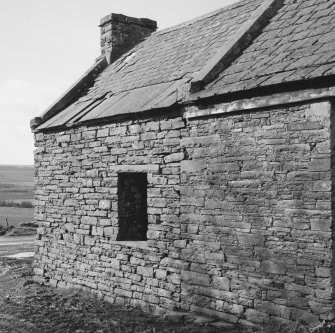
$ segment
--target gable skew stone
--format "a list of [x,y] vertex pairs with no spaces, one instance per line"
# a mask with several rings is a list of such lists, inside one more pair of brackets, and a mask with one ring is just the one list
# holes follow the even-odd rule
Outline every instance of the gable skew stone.
[[192,93],[197,92],[203,89],[205,85],[213,81],[224,69],[228,67],[255,38],[269,21],[283,5],[283,0],[265,0],[254,13],[251,18],[244,23],[238,30],[233,37],[228,40],[225,44],[205,65],[198,73],[196,73],[191,82],[190,90]]

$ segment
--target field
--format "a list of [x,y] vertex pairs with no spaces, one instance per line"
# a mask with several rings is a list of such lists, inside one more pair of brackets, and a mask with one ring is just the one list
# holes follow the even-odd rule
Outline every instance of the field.
[[0,205],[0,226],[6,226],[6,218],[8,223],[11,226],[18,226],[20,223],[25,222],[32,222],[33,220],[33,210],[32,208],[28,208],[6,207],[1,207]]
[[4,207],[4,203],[9,204],[13,203],[32,202],[34,198],[34,171],[33,166],[20,166],[0,165],[0,226],[6,226],[6,218],[9,225],[17,226],[20,222],[29,222],[33,221],[33,208]]
[[33,192],[34,188],[34,170],[32,166],[14,166],[0,165],[0,201],[12,201],[16,202],[27,201],[32,201],[34,196]]

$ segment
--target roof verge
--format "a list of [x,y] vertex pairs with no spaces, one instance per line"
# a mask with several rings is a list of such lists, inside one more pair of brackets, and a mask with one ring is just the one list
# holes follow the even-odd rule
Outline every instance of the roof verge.
[[96,76],[100,74],[108,65],[106,58],[101,56],[94,65],[73,85],[59,98],[56,101],[56,102],[38,117],[33,118],[30,123],[30,126],[33,131],[41,124],[49,119],[54,116],[66,107],[73,102],[81,95],[84,90],[91,86]]
[[240,54],[242,50],[248,46],[260,31],[277,12],[279,8],[281,8],[283,4],[283,0],[265,0],[253,14],[252,17],[243,24],[241,26],[236,33],[205,65],[194,77],[192,80],[190,89],[192,93],[202,90],[205,85],[212,81]]

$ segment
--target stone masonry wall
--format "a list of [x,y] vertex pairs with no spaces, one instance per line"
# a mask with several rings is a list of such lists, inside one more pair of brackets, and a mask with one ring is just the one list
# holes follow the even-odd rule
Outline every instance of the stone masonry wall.
[[[333,274],[331,196],[331,140],[330,103],[318,103],[223,115],[185,121],[177,115],[124,120],[105,125],[76,128],[60,132],[40,133],[35,134],[36,194],[35,218],[39,223],[35,271],[37,278],[59,287],[80,287],[94,292],[114,303],[139,305],[149,310],[185,310],[222,318],[231,322],[254,322],[303,320],[309,323],[327,319],[332,310]],[[146,172],[148,179],[148,225],[147,242],[116,242],[118,231],[117,179],[120,172]]]
[[[39,224],[37,245],[38,251],[35,260],[35,272],[39,278],[55,286],[70,288],[79,287],[92,290],[113,303],[138,305],[150,309],[159,306],[166,309],[174,309],[174,303],[180,301],[180,279],[173,267],[168,267],[169,260],[179,255],[174,249],[180,238],[179,208],[180,192],[180,161],[185,157],[180,145],[180,138],[185,124],[181,117],[174,116],[172,120],[164,117],[117,122],[109,125],[85,127],[52,133],[37,133],[35,139],[37,148],[35,152],[36,180],[35,218]],[[118,175],[119,173],[140,172],[147,173],[147,200],[148,223],[147,242],[116,242],[118,234]]]
[[187,270],[182,270],[181,277],[182,304],[185,309],[216,315],[233,322],[239,318],[262,324],[270,319],[281,322],[288,320],[302,320],[308,323],[327,318],[332,309],[333,275],[331,199],[331,163],[330,104],[326,102],[298,106],[189,120],[189,136],[181,139],[181,146],[186,149],[189,160],[181,162],[181,237],[188,240],[188,244],[181,252],[181,259],[190,263]]

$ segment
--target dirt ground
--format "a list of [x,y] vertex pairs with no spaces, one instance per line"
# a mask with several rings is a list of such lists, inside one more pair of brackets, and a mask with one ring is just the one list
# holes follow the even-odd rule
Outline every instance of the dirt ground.
[[32,268],[32,258],[17,259],[6,256],[23,252],[34,252],[33,236],[9,237],[0,237],[0,333],[50,333],[54,332],[65,333],[84,333],[88,332],[103,333],[211,333],[227,332],[234,333],[251,333],[255,332],[264,333],[326,333],[335,332],[334,326],[326,330],[310,330],[299,325],[279,328],[271,325],[263,328],[239,327],[198,316],[189,316],[159,317],[145,313],[137,308],[114,305],[96,298],[91,294],[86,294],[75,291],[66,291],[38,284],[33,281]]
[[[19,259],[0,257],[0,333],[25,333],[56,332],[62,333],[71,332],[103,332],[156,333],[160,332],[169,333],[196,333],[241,332],[238,328],[213,326],[209,323],[201,325],[185,320],[155,317],[145,313],[138,309],[129,307],[122,307],[105,302],[94,297],[73,291],[61,291],[57,289],[40,285],[33,282],[32,277],[32,258]],[[250,328],[242,332],[253,332]]]

